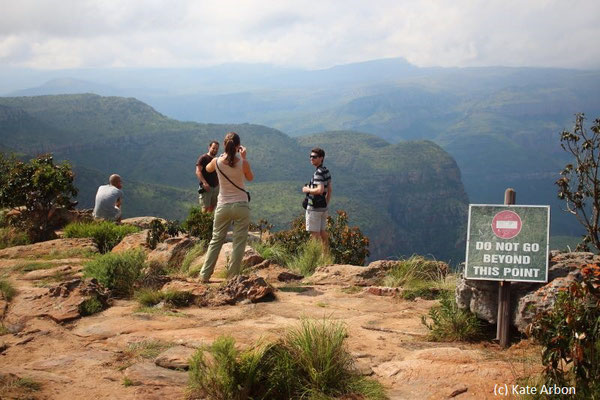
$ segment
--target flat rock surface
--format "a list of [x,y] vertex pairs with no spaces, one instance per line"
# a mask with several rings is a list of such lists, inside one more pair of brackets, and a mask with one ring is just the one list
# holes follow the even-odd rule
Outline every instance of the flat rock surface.
[[71,254],[78,251],[87,251],[97,253],[98,251],[97,247],[91,239],[87,238],[69,238],[67,239],[58,239],[27,245],[11,247],[0,250],[0,258],[30,258],[48,256],[48,255],[64,253],[65,254]]
[[[48,293],[49,288],[36,286],[39,281],[19,279],[25,274],[14,268],[30,258],[0,259],[0,274],[8,277],[18,292],[8,305],[4,323],[11,332],[0,336],[0,373],[32,378],[42,386],[34,395],[39,399],[184,399],[188,375],[181,371],[196,348],[211,344],[218,336],[231,335],[241,349],[261,341],[281,338],[288,328],[297,326],[301,318],[330,319],[343,322],[348,330],[347,347],[355,358],[355,366],[360,373],[376,379],[384,385],[390,399],[498,399],[493,395],[494,384],[511,384],[540,371],[539,348],[525,341],[504,351],[491,342],[475,343],[437,343],[428,341],[421,319],[437,301],[433,300],[406,301],[397,296],[376,296],[363,289],[348,291],[348,287],[375,284],[387,266],[377,262],[369,267],[329,266],[302,282],[280,282],[276,279],[284,270],[276,265],[259,268],[275,287],[291,286],[299,290],[277,290],[275,300],[253,303],[250,298],[267,286],[259,285],[253,293],[247,293],[236,303],[172,309],[141,309],[135,300],[113,300],[111,307],[93,315],[60,323],[39,312],[36,301]],[[191,290],[202,296],[208,286],[213,293],[229,294],[236,298],[246,287],[242,281],[232,286],[217,280],[208,285],[192,281],[173,279],[172,289]],[[150,354],[132,350],[134,343],[138,348],[160,346],[159,350]],[[54,299],[69,299],[67,290]],[[55,263],[58,268],[66,263],[66,259]],[[61,308],[58,300],[52,307]],[[316,281],[307,287],[309,279]],[[0,385],[0,399],[4,396]],[[17,314],[24,318],[11,318]]]
[[155,364],[161,367],[171,369],[187,370],[189,367],[189,361],[190,359],[196,351],[196,349],[180,345],[179,346],[175,346],[168,349],[159,355],[155,360]]

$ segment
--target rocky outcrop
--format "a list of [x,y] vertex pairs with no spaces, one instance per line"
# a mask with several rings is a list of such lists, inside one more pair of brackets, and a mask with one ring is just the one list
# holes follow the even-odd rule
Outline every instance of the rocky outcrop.
[[150,262],[155,261],[164,264],[170,267],[179,267],[188,251],[197,243],[196,240],[189,237],[175,237],[166,239],[164,242],[158,244],[156,248],[148,254],[147,261]]
[[[600,263],[600,256],[584,252],[561,253],[552,251],[550,257],[548,276],[548,283],[535,283],[511,282],[511,308],[512,322],[519,331],[524,332],[537,313],[549,310],[553,307],[557,296],[561,288],[566,288],[574,281],[581,281],[580,269],[588,263]],[[456,294],[457,303],[460,308],[467,309],[474,313],[480,318],[494,324],[497,322],[498,296],[498,282],[492,281],[466,280],[461,276],[457,285]]]
[[146,240],[149,230],[147,229],[142,230],[142,231],[128,235],[123,238],[120,243],[115,246],[111,251],[113,253],[122,253],[134,249],[140,249],[147,253],[151,251],[146,242]]
[[396,263],[392,261],[379,260],[371,263],[366,267],[350,265],[329,265],[317,268],[315,272],[311,277],[307,279],[311,284],[322,285],[364,286],[371,286],[378,285],[386,274]]
[[82,307],[87,300],[94,299],[104,308],[108,307],[109,292],[94,279],[74,279],[50,288],[41,293],[37,292],[23,294],[16,297],[13,301],[9,311],[6,316],[6,322],[10,324],[18,324],[22,321],[31,319],[37,317],[48,317],[59,323],[63,323],[77,319],[85,315],[85,309]]
[[121,223],[138,227],[145,230],[151,228],[151,224],[154,220],[158,220],[164,224],[168,221],[164,220],[166,219],[149,216],[142,217],[136,217],[124,219],[121,222]]
[[255,276],[251,276],[239,275],[227,281],[225,285],[221,286],[214,291],[208,292],[203,299],[199,299],[199,305],[207,306],[232,305],[243,301],[256,302],[275,299],[274,288],[270,285],[262,278]]
[[155,360],[155,365],[165,368],[179,370],[187,370],[189,367],[189,361],[196,351],[196,350],[191,348],[179,345],[170,348],[166,350],[158,356]]
[[98,249],[96,245],[91,238],[70,238],[68,239],[58,239],[26,245],[12,247],[0,250],[0,258],[36,258],[51,255],[68,254],[72,254],[88,252],[97,253]]

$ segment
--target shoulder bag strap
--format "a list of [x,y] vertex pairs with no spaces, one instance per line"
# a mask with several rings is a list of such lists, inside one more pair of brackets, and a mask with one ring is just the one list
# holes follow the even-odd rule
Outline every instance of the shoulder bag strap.
[[218,163],[218,159],[216,162],[216,166],[220,173],[234,186],[240,190],[244,192],[248,195],[249,195],[249,192],[241,188],[232,181],[231,180],[227,175],[223,173],[223,171],[219,168]]

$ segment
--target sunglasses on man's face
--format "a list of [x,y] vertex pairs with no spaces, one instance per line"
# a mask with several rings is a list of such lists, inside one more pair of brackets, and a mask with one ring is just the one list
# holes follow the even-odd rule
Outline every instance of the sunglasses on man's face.
[[319,156],[317,155],[311,154],[310,157],[312,159],[319,158]]

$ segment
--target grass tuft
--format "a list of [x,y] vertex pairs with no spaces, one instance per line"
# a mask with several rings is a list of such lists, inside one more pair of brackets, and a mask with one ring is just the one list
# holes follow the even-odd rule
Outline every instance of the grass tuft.
[[2,278],[1,280],[0,278],[0,294],[4,300],[10,302],[15,295],[16,294],[16,290],[10,281],[7,280]]
[[104,308],[103,304],[96,296],[92,296],[82,302],[79,306],[79,311],[82,316],[87,316],[95,314],[102,311]]
[[428,315],[431,322],[429,324],[427,316],[422,316],[422,323],[430,330],[429,339],[433,341],[445,342],[460,341],[474,341],[481,340],[484,336],[484,331],[482,323],[473,313],[459,308],[452,294],[444,293],[440,300],[440,304],[431,308]]
[[192,394],[212,399],[303,399],[329,399],[335,397],[371,399],[387,399],[382,386],[378,382],[360,375],[354,370],[352,357],[345,347],[344,342],[347,335],[345,326],[340,322],[303,320],[299,326],[288,331],[282,339],[273,343],[263,343],[246,350],[237,349],[233,338],[227,336],[217,338],[212,345],[198,350],[194,355],[190,363],[190,379],[189,384]]
[[277,264],[285,267],[292,261],[293,257],[286,249],[283,245],[279,243],[275,243],[271,244],[259,242],[254,242],[252,245],[255,251],[263,258],[272,261]]
[[0,227],[0,249],[2,249],[21,245],[25,245],[31,243],[26,233],[17,230],[11,227]]
[[309,276],[313,274],[317,267],[333,263],[333,259],[330,255],[325,253],[322,245],[320,241],[310,240],[304,244],[297,256],[296,256],[289,262],[288,267],[289,268],[296,271],[305,276]]
[[190,268],[194,260],[201,256],[205,254],[207,250],[207,246],[205,241],[201,241],[192,247],[186,254],[181,265],[181,272],[186,273],[191,276],[196,277],[201,269],[196,268],[191,272]]

